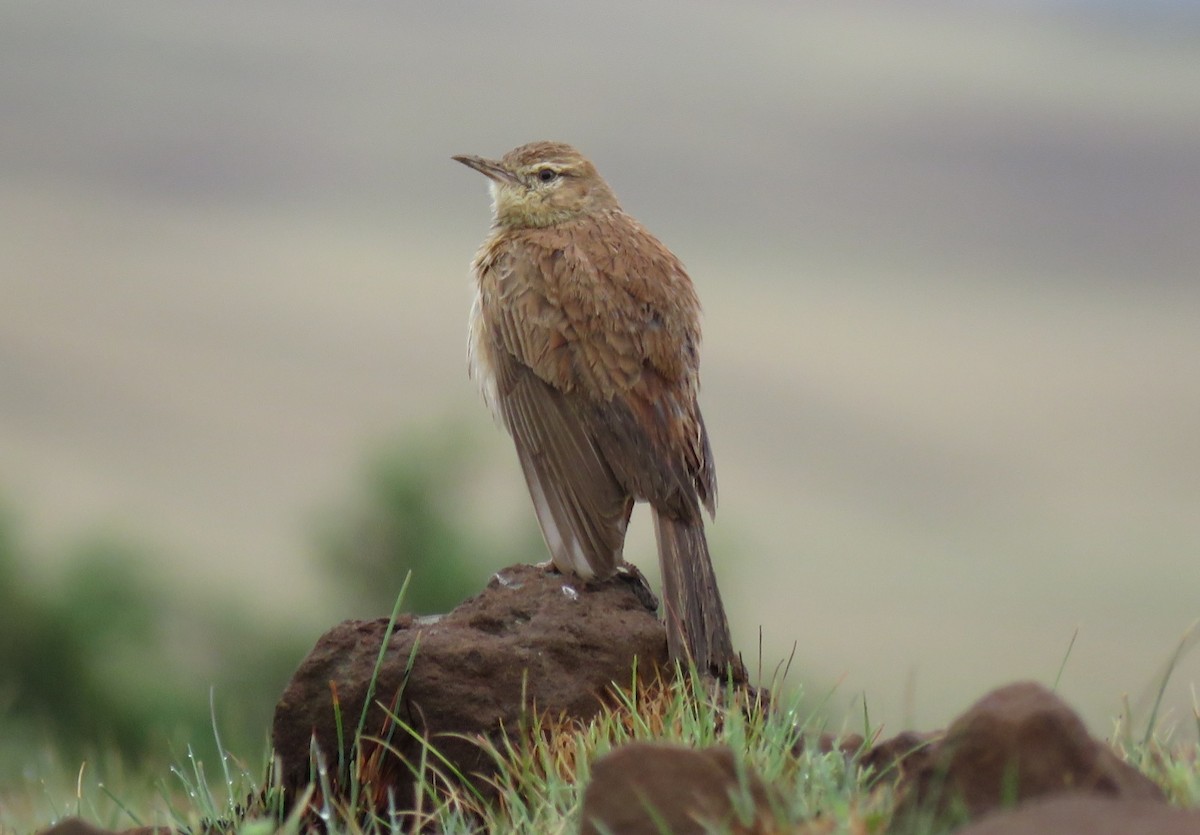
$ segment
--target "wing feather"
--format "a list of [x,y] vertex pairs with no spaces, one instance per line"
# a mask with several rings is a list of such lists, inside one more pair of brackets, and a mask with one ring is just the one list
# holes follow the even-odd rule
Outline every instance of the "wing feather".
[[643,499],[674,518],[695,519],[701,506],[715,510],[716,488],[711,451],[698,405],[699,302],[679,260],[630,217],[616,212],[548,229],[512,230],[494,239],[478,259],[481,331],[495,382],[496,406],[514,440],[545,538],[558,566],[578,573],[582,562],[596,575],[607,576],[619,561],[632,500]]

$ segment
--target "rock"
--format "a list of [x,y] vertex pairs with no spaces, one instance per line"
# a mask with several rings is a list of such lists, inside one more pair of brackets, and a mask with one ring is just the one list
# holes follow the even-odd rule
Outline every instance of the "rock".
[[[632,686],[636,659],[637,675],[644,683],[668,668],[665,632],[654,612],[655,601],[637,570],[586,587],[575,579],[532,566],[516,565],[495,574],[485,591],[444,616],[420,619],[407,616],[398,621],[378,672],[375,697],[364,727],[366,738],[390,740],[389,746],[365,741],[359,779],[370,784],[369,796],[383,806],[391,789],[400,808],[414,801],[415,770],[424,754],[419,738],[428,740],[453,768],[487,796],[494,791],[485,778],[494,772],[494,762],[474,740],[480,736],[498,742],[504,729],[516,729],[531,708],[543,715],[589,719],[600,710],[613,686]],[[349,749],[378,659],[388,619],[343,622],[322,636],[293,676],[275,710],[272,738],[285,791],[294,799],[310,781],[310,743],[313,737],[324,758],[334,794],[346,789],[345,774],[338,775],[340,737]],[[414,734],[397,727],[377,702],[385,703]],[[334,708],[334,694],[341,714],[342,737],[338,733]],[[441,774],[451,773],[446,765],[429,755]]]
[[615,749],[593,763],[591,780],[585,792],[581,817],[581,835],[616,833],[623,835],[694,835],[715,831],[743,834],[772,832],[770,806],[766,788],[756,774],[736,762],[733,752],[724,745],[698,751],[678,745],[631,743]]
[[942,732],[923,732],[905,731],[872,746],[859,758],[859,765],[868,775],[868,781],[871,786],[884,781],[895,783],[902,773],[918,770],[926,765],[929,761],[933,743],[942,736]]
[[1033,801],[1017,809],[994,813],[975,823],[956,831],[956,835],[1200,835],[1200,810],[1183,810],[1152,800],[1124,800],[1092,795],[1071,794]]
[[1106,744],[1091,737],[1077,714],[1051,691],[1037,683],[1025,682],[1008,685],[986,695],[952,723],[943,738],[931,746],[927,756],[914,767],[903,769],[892,828],[904,831],[921,815],[973,819],[1001,806],[1011,806],[1028,799],[1065,792],[1082,792],[1130,800],[1163,801],[1162,792],[1153,782],[1120,760]]
[[792,748],[792,755],[799,757],[810,749],[814,750],[819,754],[829,754],[836,750],[849,760],[857,756],[863,748],[864,740],[863,735],[854,733],[843,735],[825,732],[814,735],[801,735]]
[[113,835],[112,831],[98,827],[76,817],[65,819],[54,825],[39,831],[38,835]]

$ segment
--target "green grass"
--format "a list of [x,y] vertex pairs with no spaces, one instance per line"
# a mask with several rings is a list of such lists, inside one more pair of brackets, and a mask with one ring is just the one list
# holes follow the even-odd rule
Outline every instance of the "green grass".
[[[662,740],[700,747],[724,742],[743,754],[745,763],[779,790],[776,814],[782,823],[806,820],[819,811],[830,821],[881,820],[886,805],[860,791],[860,779],[840,754],[791,753],[801,733],[811,729],[809,716],[799,712],[799,696],[770,709],[731,691],[705,692],[698,682],[686,681],[629,691],[617,689],[613,706],[589,722],[532,718],[500,747],[480,742],[499,766],[493,781],[500,800],[488,803],[467,789],[445,789],[448,767],[432,749],[413,767],[425,788],[418,816],[448,834],[488,832],[558,833],[577,832],[579,811],[591,761],[616,746],[631,740]],[[207,830],[254,835],[262,832],[303,832],[301,815],[287,819],[271,774],[269,757],[250,765],[223,751],[218,763],[205,763],[188,754],[162,778],[151,781],[122,780],[113,786],[86,769],[76,787],[65,780],[23,788],[66,800],[0,808],[0,833],[27,831],[61,816],[76,815],[115,829],[156,823],[199,832]],[[352,772],[348,791],[337,793],[329,789],[337,764],[319,764],[309,798],[310,814],[328,824],[330,832],[357,835],[410,831],[411,822],[395,810],[369,809],[371,762],[359,762]]]
[[[617,746],[634,741],[659,741],[700,748],[724,743],[771,788],[769,832],[868,834],[885,831],[892,811],[892,775],[874,782],[837,749],[827,754],[801,742],[824,731],[816,709],[783,687],[787,666],[775,674],[777,696],[718,687],[692,673],[639,686],[636,674],[625,687],[613,686],[611,705],[590,721],[529,715],[498,744],[477,740],[497,767],[489,781],[496,797],[485,799],[432,745],[424,744],[418,761],[408,763],[419,788],[417,809],[400,809],[381,799],[380,759],[400,734],[422,735],[395,717],[385,739],[365,737],[363,717],[337,717],[340,727],[354,742],[348,756],[338,753],[332,763],[315,750],[311,754],[311,783],[298,798],[285,799],[270,751],[256,761],[241,760],[226,750],[217,727],[215,706],[210,705],[216,761],[204,762],[190,747],[175,765],[150,778],[137,776],[116,757],[70,769],[47,754],[29,765],[22,783],[0,792],[0,835],[30,832],[62,817],[77,816],[113,829],[155,824],[191,833],[295,834],[309,831],[315,823],[332,835],[372,835],[431,830],[451,835],[489,833],[552,835],[578,832],[584,787],[589,783],[592,762]],[[1184,807],[1200,807],[1200,743],[1177,743],[1159,732],[1157,704],[1139,733],[1129,711],[1119,719],[1112,738],[1116,752],[1159,784],[1171,802]],[[1163,670],[1163,687],[1200,629],[1193,626]],[[856,730],[870,743],[877,734],[865,712]],[[1200,738],[1200,702],[1193,709]],[[402,604],[403,589],[393,612],[393,623]]]
[[[424,789],[417,818],[450,835],[480,832],[549,835],[577,832],[582,796],[593,759],[627,741],[666,741],[697,747],[726,743],[774,789],[772,821],[781,832],[860,833],[882,832],[888,822],[892,797],[888,785],[868,789],[862,774],[839,753],[793,752],[800,737],[821,730],[795,694],[769,708],[739,693],[705,690],[695,679],[620,692],[613,706],[588,723],[532,718],[500,747],[483,744],[499,766],[494,781],[499,801],[487,803],[470,790],[446,788],[447,765],[431,748],[414,767]],[[260,835],[304,832],[307,824],[320,819],[334,835],[376,835],[412,831],[412,820],[393,808],[370,808],[372,762],[357,761],[350,777],[350,791],[336,792],[330,788],[338,766],[318,764],[313,785],[288,817],[267,755],[252,763],[240,760],[222,749],[218,761],[206,763],[188,753],[162,776],[143,780],[125,773],[118,762],[84,767],[76,775],[59,768],[57,781],[32,781],[0,801],[0,834],[27,832],[71,814],[114,829],[157,823],[188,831]],[[1117,746],[1126,758],[1162,785],[1173,803],[1200,806],[1200,782],[1196,746],[1175,750],[1152,734]]]

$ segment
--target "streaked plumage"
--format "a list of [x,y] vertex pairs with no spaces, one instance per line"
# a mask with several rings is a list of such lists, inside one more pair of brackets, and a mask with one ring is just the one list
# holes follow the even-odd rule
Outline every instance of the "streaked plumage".
[[556,568],[590,580],[610,577],[620,564],[627,525],[634,501],[646,501],[653,507],[663,576],[668,636],[672,655],[717,672],[742,668],[733,650],[704,535],[701,508],[715,511],[716,487],[712,456],[697,400],[699,381],[700,304],[683,266],[671,252],[622,209],[593,166],[572,147],[559,143],[537,142],[513,150],[499,161],[454,157],[492,178],[495,224],[473,263],[479,289],[471,313],[468,363],[489,404],[513,438],[540,525]]

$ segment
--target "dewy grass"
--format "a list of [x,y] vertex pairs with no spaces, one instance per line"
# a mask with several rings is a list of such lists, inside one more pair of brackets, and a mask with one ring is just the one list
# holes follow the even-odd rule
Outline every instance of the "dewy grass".
[[[277,832],[293,835],[309,831],[314,823],[333,835],[398,835],[424,825],[448,835],[487,833],[553,835],[577,832],[583,791],[589,780],[592,760],[629,741],[660,741],[699,747],[716,742],[731,745],[745,769],[756,771],[770,787],[771,812],[780,831],[788,831],[819,816],[822,832],[880,833],[888,820],[891,799],[887,788],[865,789],[856,768],[839,752],[797,751],[797,742],[814,721],[796,710],[797,697],[770,707],[724,690],[708,690],[694,678],[641,685],[635,681],[614,691],[611,706],[587,722],[533,714],[496,743],[480,741],[498,769],[491,783],[497,794],[491,803],[464,787],[432,743],[424,742],[418,761],[410,764],[419,782],[419,809],[398,798],[387,798],[382,809],[369,808],[369,772],[352,778],[362,780],[354,805],[331,784],[333,773],[314,750],[314,783],[291,802],[290,813],[268,802],[276,777],[265,762],[266,786],[256,786],[253,776],[233,757],[216,769],[219,779],[210,781],[205,764],[190,754],[185,765],[172,770],[176,789],[163,796],[171,802],[170,824],[182,830],[256,835]],[[1171,756],[1161,751],[1137,750],[1130,757],[1162,785],[1174,801],[1188,806],[1200,802],[1195,753]],[[139,804],[103,791],[105,797],[121,806],[130,821],[159,822],[133,811]],[[72,812],[88,815],[94,808],[81,787]],[[243,798],[259,798],[248,810],[237,805]],[[416,734],[415,730],[396,722],[396,733]],[[115,828],[122,828],[111,814],[102,820]]]
[[[215,793],[208,779],[206,767],[189,745],[186,756],[187,767],[172,766],[170,772],[183,791],[182,797],[168,785],[160,784],[160,797],[171,813],[174,825],[194,831],[205,831],[205,827],[222,831],[222,827],[230,827],[247,813],[246,803],[261,792],[257,786],[258,778],[243,765],[237,764],[236,774],[230,766],[238,761],[222,746],[214,711],[213,728],[222,779],[223,799]],[[132,813],[128,813],[136,825],[145,825]],[[261,773],[270,773],[270,769],[265,762]]]
[[[412,572],[408,571],[396,600],[381,642],[380,648],[360,713],[352,751],[355,766],[349,776],[349,784],[350,792],[349,805],[352,810],[359,806],[359,793],[361,785],[360,773],[363,765],[362,761],[363,755],[361,745],[368,715],[373,703],[379,676],[390,645],[390,641],[412,578]],[[343,754],[345,748],[341,735],[341,722],[339,713],[338,728],[339,779],[345,776]],[[406,671],[406,679],[414,661],[419,642],[414,642]],[[392,699],[397,700],[401,694],[397,692]]]
[[639,686],[636,676],[630,687],[614,690],[613,706],[588,722],[534,715],[519,735],[504,737],[499,745],[486,745],[499,770],[492,780],[501,801],[485,813],[486,831],[524,833],[576,830],[584,787],[590,779],[590,761],[623,743],[638,741],[664,741],[696,748],[725,743],[734,749],[743,777],[752,769],[777,790],[771,804],[781,825],[806,819],[818,808],[841,808],[849,815],[851,792],[857,789],[859,779],[842,754],[798,754],[796,748],[808,722],[795,722],[795,710],[780,706],[770,710],[761,699],[747,698],[744,692],[709,685],[693,672],[667,683],[660,680]]
[[1175,650],[1167,662],[1160,678],[1160,683],[1142,741],[1143,746],[1149,745],[1157,729],[1158,718],[1169,681],[1175,669],[1186,653],[1194,646],[1200,643],[1200,620],[1197,620],[1186,630]]
[[[771,822],[781,832],[816,826],[823,833],[879,833],[887,826],[893,805],[889,780],[867,783],[855,764],[837,749],[825,754],[801,741],[821,729],[811,708],[803,708],[798,693],[768,701],[760,694],[711,684],[689,669],[670,678],[645,681],[634,672],[629,682],[614,684],[606,707],[588,722],[529,711],[516,726],[493,739],[469,737],[490,756],[495,768],[486,794],[460,774],[429,739],[400,719],[394,699],[383,707],[389,722],[376,736],[365,736],[367,703],[363,707],[348,748],[340,737],[336,771],[327,767],[323,753],[312,747],[310,786],[284,803],[277,761],[268,753],[256,776],[224,748],[213,718],[219,761],[216,780],[210,782],[206,766],[189,747],[184,765],[174,767],[155,804],[96,783],[90,795],[86,771],[77,774],[73,803],[56,805],[54,815],[79,814],[117,829],[128,825],[169,824],[182,832],[245,835],[298,835],[319,829],[332,835],[397,835],[427,828],[448,835],[507,833],[514,835],[564,835],[578,831],[584,790],[590,779],[592,761],[616,747],[632,741],[665,742],[699,748],[722,743],[733,749],[743,783],[751,770],[767,783]],[[1126,718],[1121,738],[1125,757],[1159,783],[1174,803],[1200,805],[1200,745],[1184,750],[1152,735],[1134,740]],[[419,741],[417,758],[407,763],[417,786],[414,797],[381,796],[379,775],[383,757],[397,756],[399,734]],[[0,803],[0,835],[30,831],[50,821],[13,823]],[[1183,641],[1168,665],[1168,676],[1189,641]],[[739,808],[747,819],[751,811],[748,794]],[[864,738],[874,734],[864,711]]]

